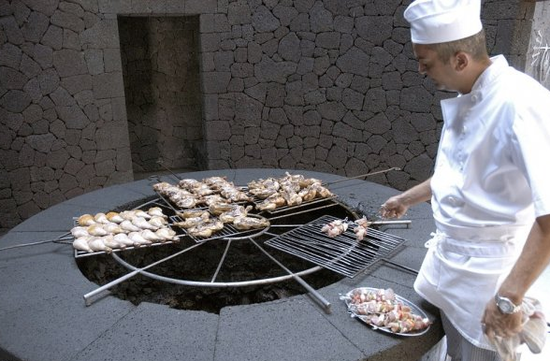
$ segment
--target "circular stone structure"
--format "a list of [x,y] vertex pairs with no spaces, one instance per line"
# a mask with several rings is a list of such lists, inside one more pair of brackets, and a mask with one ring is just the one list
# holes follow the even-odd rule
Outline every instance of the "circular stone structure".
[[[87,307],[82,296],[100,287],[84,276],[78,268],[71,245],[49,242],[23,247],[11,247],[23,244],[60,239],[73,225],[73,217],[86,213],[104,212],[155,195],[148,179],[102,189],[79,196],[47,209],[15,227],[0,240],[0,270],[0,360],[58,361],[153,360],[197,360],[228,361],[259,360],[265,361],[322,360],[418,360],[440,340],[442,333],[440,322],[434,308],[420,298],[413,290],[414,275],[383,261],[353,278],[346,278],[316,291],[331,303],[329,312],[307,293],[264,303],[224,307],[216,314],[203,311],[174,309],[169,306],[143,302],[136,305],[108,294]],[[350,316],[339,296],[356,287],[392,288],[398,294],[422,308],[435,323],[425,335],[413,337],[402,337],[374,330]],[[434,228],[430,206],[426,203],[412,208],[405,218],[412,221],[408,227],[388,226],[380,230],[406,239],[405,247],[392,258],[393,262],[415,269],[419,268],[426,251],[423,245]],[[396,194],[396,190],[363,180],[345,180],[328,186],[341,203],[366,215],[375,214],[381,204],[390,196]],[[181,178],[201,179],[213,176],[224,176],[237,185],[243,185],[254,179],[283,176],[286,171],[331,182],[346,179],[339,176],[317,172],[275,169],[241,169],[208,171],[179,174]],[[172,183],[175,178],[161,177]]]

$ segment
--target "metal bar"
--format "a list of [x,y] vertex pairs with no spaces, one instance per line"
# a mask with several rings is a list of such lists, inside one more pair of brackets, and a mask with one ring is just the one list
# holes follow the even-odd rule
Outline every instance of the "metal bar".
[[72,233],[68,232],[57,238],[39,241],[28,243],[15,245],[2,248],[0,248],[0,251],[2,251],[19,248],[37,245],[48,243],[54,243],[65,240],[64,238],[69,236]]
[[392,261],[386,258],[381,258],[380,260],[384,261],[384,262],[392,265],[416,275],[418,275],[419,271],[415,269],[409,267]]
[[299,283],[312,295],[315,300],[319,302],[327,313],[331,313],[330,309],[331,305],[325,298],[306,282],[287,268],[270,254],[261,247],[251,238],[248,239],[267,256],[280,267],[288,273]]
[[229,249],[232,241],[233,240],[229,239],[226,245],[224,252],[222,256],[215,272],[211,280],[211,283],[215,282],[215,280],[224,262]]
[[170,169],[166,166],[164,164],[162,160],[163,159],[158,159],[156,163],[160,165],[172,174],[178,181],[182,180],[182,178],[181,178],[177,175]]
[[267,219],[271,221],[272,220],[283,218],[296,215],[313,211],[327,208],[332,207],[338,205],[335,203],[331,203],[324,206],[313,208],[309,208],[301,211],[290,213],[285,214],[280,216],[268,218],[266,217]]
[[137,269],[100,287],[95,290],[88,293],[83,296],[87,307],[93,302],[90,301],[91,297],[95,296],[132,277],[133,277],[139,273],[150,268],[168,260],[184,253],[205,243],[198,243],[164,258],[148,265],[144,267]]
[[347,178],[334,181],[330,182],[322,183],[325,185],[331,185],[342,182],[355,179],[362,178],[369,176],[375,175],[388,172],[394,170],[401,170],[401,168],[397,167],[393,167],[388,169],[379,171],[372,172],[356,176],[351,177],[347,177]]

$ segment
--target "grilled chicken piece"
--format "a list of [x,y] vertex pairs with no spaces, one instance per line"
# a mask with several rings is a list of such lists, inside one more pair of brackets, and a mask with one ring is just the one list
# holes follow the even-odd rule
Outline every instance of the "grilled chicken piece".
[[184,219],[189,218],[201,217],[204,214],[208,214],[208,211],[203,209],[189,209],[187,210],[183,210],[182,212],[178,212],[177,215],[182,218]]
[[269,226],[270,224],[268,220],[264,218],[258,218],[245,216],[243,217],[237,217],[233,222],[234,227],[239,230],[247,230],[252,229],[265,228]]
[[187,230],[191,236],[207,238],[212,236],[212,234],[219,230],[223,229],[223,222],[216,220],[211,220],[211,221],[200,224]]
[[224,223],[231,223],[238,217],[242,217],[247,216],[248,212],[252,209],[252,206],[248,206],[245,208],[244,206],[234,205],[232,209],[219,215],[219,219]]
[[208,221],[210,216],[209,217],[209,213],[203,213],[201,216],[197,217],[185,218],[185,220],[181,222],[176,222],[173,224],[181,228],[188,229],[194,227],[195,227]]
[[225,212],[226,212],[230,211],[233,207],[233,205],[229,203],[225,203],[221,202],[223,203],[212,203],[209,207],[209,211],[214,215],[219,215]]

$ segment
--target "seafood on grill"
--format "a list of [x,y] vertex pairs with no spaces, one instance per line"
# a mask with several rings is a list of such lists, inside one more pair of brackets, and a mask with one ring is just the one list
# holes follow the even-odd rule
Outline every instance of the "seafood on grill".
[[321,232],[325,233],[330,237],[335,237],[343,233],[347,230],[348,226],[348,224],[347,220],[343,220],[337,219],[326,224],[321,228]]
[[110,222],[115,223],[120,223],[124,220],[118,212],[108,212],[106,215],[106,217]]
[[252,217],[246,216],[242,216],[234,219],[233,224],[234,227],[239,230],[246,230],[264,228],[269,227],[270,223],[267,219],[263,218]]
[[347,301],[348,307],[352,313],[371,326],[400,334],[419,332],[429,327],[432,322],[427,318],[413,312],[412,307],[399,299],[391,288],[384,289],[358,288],[353,290],[345,296],[341,298]]
[[92,248],[89,246],[88,241],[91,237],[89,235],[87,236],[81,236],[77,238],[73,241],[73,247],[77,250],[88,252],[93,252]]
[[214,233],[223,229],[224,225],[220,220],[214,219],[210,220],[202,223],[188,229],[187,230],[188,234],[195,237],[207,238],[212,236]]

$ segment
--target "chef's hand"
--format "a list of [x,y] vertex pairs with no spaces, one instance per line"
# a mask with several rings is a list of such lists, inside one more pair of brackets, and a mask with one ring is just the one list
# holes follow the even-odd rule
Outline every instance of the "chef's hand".
[[487,305],[481,321],[481,325],[485,333],[491,342],[494,342],[496,337],[507,338],[514,336],[522,330],[522,321],[523,313],[522,311],[512,314],[503,314],[497,306],[494,300],[491,300]]
[[404,197],[400,194],[392,197],[387,200],[381,207],[379,211],[380,215],[384,218],[400,218],[405,215],[409,207],[404,201]]

